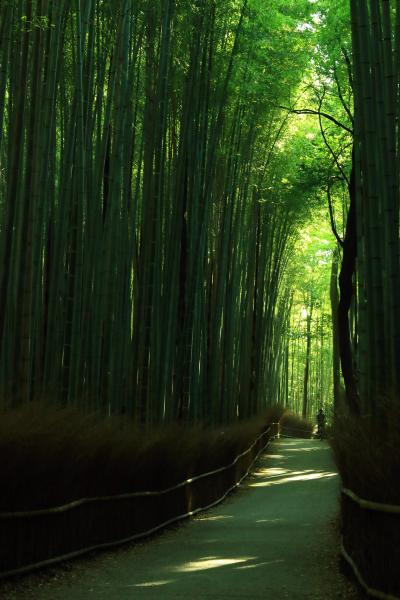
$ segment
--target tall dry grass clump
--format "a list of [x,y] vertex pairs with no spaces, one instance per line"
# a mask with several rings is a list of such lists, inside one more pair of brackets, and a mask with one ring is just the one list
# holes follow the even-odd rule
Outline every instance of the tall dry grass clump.
[[140,429],[127,418],[102,418],[94,414],[86,415],[73,408],[54,409],[43,403],[34,403],[14,410],[2,411],[0,415],[0,471],[3,483],[0,498],[0,511],[13,511],[45,508],[58,505],[81,498],[149,490],[158,490],[175,484],[189,477],[229,464],[241,452],[248,448],[257,436],[271,423],[279,420],[283,410],[275,406],[257,418],[218,429],[211,429],[201,426],[176,425],[159,428],[149,433]]
[[351,494],[341,493],[341,509],[342,551],[365,589],[375,590],[377,594],[386,594],[388,598],[400,597],[400,580],[399,575],[400,553],[400,514],[384,510],[384,505],[400,505],[400,409],[393,400],[379,401],[377,414],[358,417],[347,414],[343,412],[337,416],[331,441],[335,458],[342,480],[343,486],[357,495],[361,499],[380,504],[375,505],[361,503]]
[[373,501],[392,504],[400,504],[400,408],[394,400],[384,399],[379,404],[379,414],[359,417],[350,415],[343,411],[336,418],[331,441],[335,459],[345,487],[349,488],[361,497]]
[[290,411],[286,411],[282,416],[280,420],[280,426],[281,434],[285,436],[295,437],[308,439],[312,437],[314,427],[312,423],[304,419]]

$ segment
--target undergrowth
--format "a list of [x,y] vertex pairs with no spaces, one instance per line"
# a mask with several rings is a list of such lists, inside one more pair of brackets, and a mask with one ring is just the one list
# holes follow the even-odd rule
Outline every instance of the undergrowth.
[[309,439],[312,435],[314,427],[312,423],[296,415],[290,411],[286,411],[282,416],[280,420],[281,430],[282,435]]
[[170,425],[146,433],[126,418],[101,418],[95,415],[85,415],[72,408],[55,409],[40,403],[33,403],[18,409],[5,411],[0,414],[0,471],[3,483],[0,499],[0,511],[16,511],[51,507],[81,498],[139,491],[162,489],[192,476],[229,464],[241,452],[248,448],[257,436],[270,423],[278,421],[284,410],[275,406],[254,419],[217,429],[196,426]]
[[[400,482],[398,476],[400,469],[400,409],[395,401],[383,401],[376,405],[380,413],[359,417],[343,412],[336,417],[331,442],[335,459],[344,486],[365,500],[386,504],[400,505]],[[366,585],[381,592],[383,597],[391,598],[400,597],[400,583],[398,567],[400,563],[400,544],[399,515],[361,508],[358,503],[343,494],[341,498],[341,524],[343,545],[354,562]]]
[[367,416],[357,417],[344,412],[336,417],[331,443],[333,448],[335,460],[344,486],[349,488],[361,497],[373,501],[395,504],[400,504],[400,481],[398,476],[400,472],[400,408],[396,402],[387,400],[380,403],[380,416]]

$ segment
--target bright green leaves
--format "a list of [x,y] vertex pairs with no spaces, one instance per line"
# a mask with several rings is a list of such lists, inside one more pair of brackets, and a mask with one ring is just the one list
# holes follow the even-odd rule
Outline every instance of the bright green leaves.
[[19,18],[22,24],[21,27],[21,32],[30,32],[36,30],[34,29],[45,30],[50,27],[54,28],[56,27],[54,23],[50,23],[49,17],[45,15],[37,15],[28,21],[28,17],[25,15]]

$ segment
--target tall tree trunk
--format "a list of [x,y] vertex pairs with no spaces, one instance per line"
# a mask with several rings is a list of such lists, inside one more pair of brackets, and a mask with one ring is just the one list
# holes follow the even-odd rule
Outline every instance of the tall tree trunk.
[[350,178],[349,191],[350,203],[347,220],[346,230],[343,242],[343,255],[339,278],[340,296],[338,310],[338,325],[340,357],[343,377],[345,385],[347,401],[351,411],[357,414],[359,411],[359,400],[354,365],[350,330],[349,313],[354,292],[354,280],[356,261],[357,248],[356,229],[356,208],[355,185],[354,150],[353,151],[353,166]]
[[303,419],[307,417],[309,398],[308,392],[309,384],[310,363],[311,353],[311,327],[313,308],[313,301],[311,301],[308,313],[307,314],[306,344],[306,360],[304,370],[303,394],[302,415]]
[[337,281],[338,280],[339,260],[339,251],[337,247],[333,252],[330,285],[330,296],[332,320],[332,354],[333,376],[334,411],[336,411],[339,405],[340,391],[340,358],[339,335],[339,322],[338,318],[339,296]]

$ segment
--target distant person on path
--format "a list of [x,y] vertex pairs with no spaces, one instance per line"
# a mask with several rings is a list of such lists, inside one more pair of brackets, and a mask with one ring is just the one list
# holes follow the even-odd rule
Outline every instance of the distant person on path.
[[318,413],[317,416],[317,423],[318,427],[317,432],[317,436],[322,440],[325,436],[325,415],[322,408],[320,408]]

